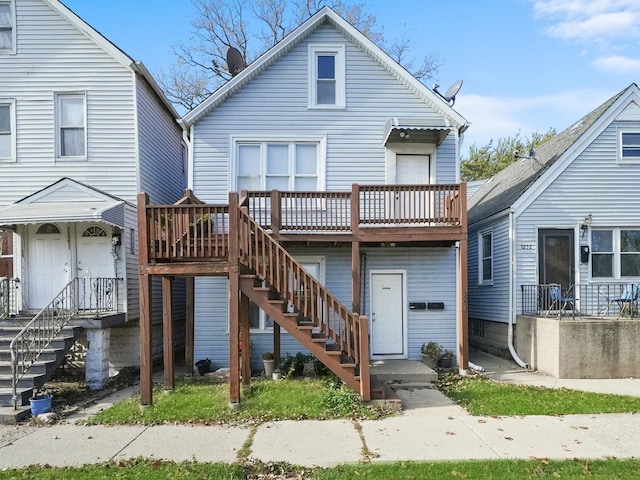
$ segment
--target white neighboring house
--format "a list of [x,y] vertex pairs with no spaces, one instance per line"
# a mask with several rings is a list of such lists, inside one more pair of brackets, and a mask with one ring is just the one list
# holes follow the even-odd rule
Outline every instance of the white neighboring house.
[[[376,188],[363,186],[360,211],[370,222],[389,220],[387,227],[365,229],[349,223],[348,208],[330,215],[329,223],[342,221],[341,226],[327,229],[323,212],[331,210],[329,200],[319,201],[318,207],[304,207],[301,199],[297,211],[281,214],[301,218],[278,233],[262,210],[262,219],[278,241],[320,282],[350,309],[371,318],[371,359],[421,359],[420,345],[434,340],[455,353],[465,352],[466,311],[461,300],[465,295],[457,246],[466,240],[466,213],[457,212],[455,221],[438,220],[444,211],[444,191],[459,192],[459,150],[467,123],[439,94],[427,88],[331,9],[326,6],[181,119],[190,136],[190,186],[199,199],[208,203],[227,203],[228,192],[255,191],[255,198],[269,196],[269,190],[305,192],[310,205],[326,191],[348,199],[354,185],[387,186],[386,199],[364,201]],[[195,294],[195,359],[210,358],[216,366],[229,366],[229,323],[238,319],[230,318],[226,277],[196,277]],[[262,352],[273,349],[274,321],[255,305],[251,309],[251,364],[260,367]],[[303,351],[310,346],[298,344],[290,335],[282,335],[282,354]]]
[[[522,363],[559,378],[621,378],[640,375],[640,324],[637,320],[638,302],[637,289],[640,282],[640,187],[640,88],[632,84],[538,147],[534,155],[520,159],[485,182],[472,196],[469,203],[469,317],[471,346],[502,355],[512,355]],[[560,294],[554,304],[554,291]],[[630,293],[625,301],[625,289]]]
[[[186,149],[175,111],[143,64],[132,59],[57,0],[0,0],[0,177],[4,186],[0,191],[0,226],[14,235],[13,276],[20,280],[21,290],[17,312],[36,312],[44,307],[74,278],[119,278],[118,315],[99,322],[89,348],[99,348],[102,364],[107,356],[111,369],[138,365],[138,265],[136,196],[139,191],[146,191],[155,203],[171,203],[181,197],[185,184]],[[106,380],[103,367],[96,375],[98,385]]]

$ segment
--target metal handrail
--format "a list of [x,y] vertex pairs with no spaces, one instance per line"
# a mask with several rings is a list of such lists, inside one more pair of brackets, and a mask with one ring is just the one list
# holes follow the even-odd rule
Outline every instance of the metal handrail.
[[14,407],[17,408],[17,388],[20,381],[43,352],[75,315],[79,313],[95,313],[95,315],[109,311],[118,311],[118,278],[81,278],[75,277],[53,299],[49,304],[39,311],[36,315],[16,336],[12,341],[10,345],[12,368],[12,388]]

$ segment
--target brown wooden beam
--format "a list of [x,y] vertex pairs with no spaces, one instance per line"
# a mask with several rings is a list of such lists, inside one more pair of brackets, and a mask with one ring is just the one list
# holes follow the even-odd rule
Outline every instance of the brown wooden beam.
[[226,261],[213,261],[210,259],[200,262],[181,262],[161,264],[140,265],[139,269],[139,273],[147,275],[191,276],[226,276],[231,271],[237,267],[237,263]]
[[359,314],[361,313],[361,300],[360,296],[361,290],[361,271],[360,248],[360,242],[353,242],[352,245],[351,255],[352,269],[352,311]]
[[281,329],[280,325],[276,322],[274,322],[273,329],[273,342],[274,364],[274,369],[279,369],[280,365],[281,351]]
[[140,401],[141,405],[152,405],[153,401],[152,362],[152,295],[152,284],[150,275],[139,275],[139,292],[140,314],[139,324],[140,336],[140,390],[141,394]]
[[360,356],[360,396],[362,401],[368,401],[371,399],[370,384],[369,347],[369,332],[368,317],[364,316],[359,316],[359,339],[358,337]]
[[185,339],[185,375],[191,377],[193,374],[194,358],[195,324],[194,320],[195,304],[195,281],[194,277],[186,277],[186,316]]
[[239,358],[240,354],[239,347],[239,336],[240,332],[239,325],[239,296],[240,292],[239,283],[239,273],[237,271],[230,274],[229,279],[229,357],[230,379],[230,405],[234,406],[240,404],[240,371]]
[[162,276],[162,283],[163,327],[163,347],[164,369],[164,386],[165,390],[175,390],[174,360],[174,346],[173,342],[174,336],[174,330],[172,310],[173,288],[174,277]]
[[251,348],[249,312],[250,304],[249,297],[240,291],[239,319],[240,323],[241,353],[241,358],[242,362],[241,369],[242,385],[249,385],[251,376]]

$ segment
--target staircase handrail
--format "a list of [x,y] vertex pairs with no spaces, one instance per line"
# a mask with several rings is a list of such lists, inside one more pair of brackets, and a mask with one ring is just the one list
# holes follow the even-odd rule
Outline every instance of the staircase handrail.
[[[244,208],[238,207],[239,217],[238,240],[240,261],[255,272],[271,286],[305,318],[309,319],[321,332],[359,365],[368,362],[368,358],[362,358],[360,337],[363,332],[368,332],[368,326],[360,325],[363,318],[357,313],[352,312],[326,289],[321,283],[308,272],[252,218]],[[368,378],[363,380],[362,375],[360,380],[368,382]]]
[[[81,278],[75,277],[43,308],[39,311],[29,323],[23,327],[10,344],[12,371],[12,384],[14,408],[17,407],[17,388],[19,382],[37,360],[42,353],[77,313],[81,312],[93,311],[93,294],[96,294],[95,313],[104,312],[108,307],[112,311],[118,310],[117,295],[117,278]],[[111,306],[107,307],[105,302],[98,298],[98,294],[111,296]],[[87,292],[86,285],[89,280],[91,287],[89,302],[90,308],[85,308],[87,300],[86,296]],[[107,288],[101,288],[106,284],[111,284],[111,291],[107,292]]]

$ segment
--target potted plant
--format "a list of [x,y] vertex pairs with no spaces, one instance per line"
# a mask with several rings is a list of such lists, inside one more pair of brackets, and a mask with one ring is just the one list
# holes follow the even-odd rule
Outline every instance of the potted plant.
[[274,354],[271,352],[265,352],[262,356],[264,366],[265,376],[267,379],[272,378],[274,370]]
[[441,345],[433,341],[427,343],[423,343],[421,347],[422,359],[423,363],[433,369],[437,367],[443,352]]
[[202,376],[211,371],[211,367],[212,363],[210,359],[206,358],[207,359],[200,360],[195,363],[195,365],[197,368],[200,376]]
[[40,393],[37,389],[34,389],[32,395],[29,399],[31,410],[31,414],[35,417],[41,414],[51,412],[52,408],[52,403],[53,395],[44,393]]
[[454,368],[456,365],[456,361],[454,353],[448,350],[444,350],[438,362],[438,366],[442,368]]
[[304,368],[307,363],[313,360],[314,357],[308,354],[304,354],[299,352],[294,355],[287,354],[281,361],[280,367],[282,375],[285,378],[300,376],[304,373]]

